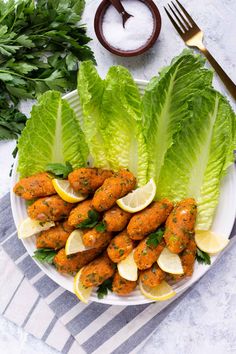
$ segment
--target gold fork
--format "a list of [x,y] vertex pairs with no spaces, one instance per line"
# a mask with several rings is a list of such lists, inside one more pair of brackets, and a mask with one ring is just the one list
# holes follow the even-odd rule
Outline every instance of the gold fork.
[[[203,33],[197,25],[192,18],[178,0],[176,0],[177,4],[178,4],[180,9],[171,1],[172,7],[168,4],[171,13],[164,7],[165,10],[170,20],[181,37],[187,46],[191,47],[195,47],[199,49],[206,57],[221,79],[226,87],[236,101],[236,86],[234,83],[225,72],[210,53],[206,48],[203,43]],[[172,13],[174,17],[173,18],[171,14]]]

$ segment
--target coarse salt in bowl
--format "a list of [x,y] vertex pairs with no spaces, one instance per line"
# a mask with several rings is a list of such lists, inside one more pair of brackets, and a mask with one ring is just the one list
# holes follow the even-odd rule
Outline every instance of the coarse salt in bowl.
[[111,52],[121,56],[135,56],[143,53],[152,47],[159,35],[161,26],[161,19],[160,14],[156,6],[152,0],[146,0],[145,2],[141,0],[125,0],[121,1],[126,11],[133,16],[129,18],[125,24],[125,29],[123,26],[122,17],[110,3],[109,0],[103,0],[97,10],[94,23],[96,35],[103,46]]
[[126,51],[139,49],[141,47],[148,41],[152,34],[153,30],[153,17],[151,12],[145,4],[138,0],[123,0],[122,4],[128,13],[132,14],[132,17],[129,18],[125,24],[125,27],[123,27],[122,22],[122,17],[118,12],[113,6],[109,6],[107,10],[104,15],[103,19],[102,28],[105,39],[114,47],[118,49]]

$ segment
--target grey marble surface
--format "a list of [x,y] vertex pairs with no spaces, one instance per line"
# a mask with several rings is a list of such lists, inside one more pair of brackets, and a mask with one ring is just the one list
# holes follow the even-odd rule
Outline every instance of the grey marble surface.
[[[236,353],[236,256],[236,245],[234,245],[203,279],[199,282],[194,287],[164,320],[160,324],[155,332],[150,338],[140,353],[147,354],[157,353],[162,354],[209,354]],[[181,0],[205,33],[205,44],[229,75],[236,83],[236,0]],[[104,76],[110,66],[120,64],[129,68],[135,78],[148,80],[157,73],[160,68],[169,63],[172,57],[178,54],[185,46],[174,30],[163,10],[163,6],[168,2],[163,0],[156,1],[162,16],[162,29],[160,37],[154,47],[147,53],[139,57],[125,59],[112,55],[103,48],[96,39],[91,44],[92,49],[94,50],[100,74]],[[29,335],[9,321],[0,316],[0,353],[11,354],[55,354],[56,352],[40,341]],[[0,164],[1,168],[0,183],[0,197],[9,190],[9,169],[12,162],[11,154],[14,144],[13,142],[0,142]],[[91,37],[95,39],[93,28],[93,17],[100,0],[87,0],[83,21],[88,24],[88,32]],[[214,81],[217,88],[224,93],[224,87],[216,77]],[[236,104],[231,101],[235,109]]]
[[0,317],[0,353],[9,354],[57,354],[59,351],[54,350],[43,342],[30,335],[20,328],[8,320],[1,316]]

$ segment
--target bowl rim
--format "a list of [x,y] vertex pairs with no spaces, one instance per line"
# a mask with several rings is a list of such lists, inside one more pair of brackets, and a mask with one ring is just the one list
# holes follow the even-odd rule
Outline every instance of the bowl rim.
[[98,7],[95,15],[94,22],[94,29],[97,37],[102,46],[112,53],[124,57],[129,57],[141,55],[152,47],[158,38],[160,33],[162,24],[161,17],[160,13],[155,3],[151,0],[138,0],[148,7],[152,14],[153,18],[153,24],[154,24],[152,33],[150,37],[147,42],[140,47],[136,49],[127,51],[116,48],[111,45],[106,39],[103,33],[102,27],[103,17],[109,6],[113,6],[112,5],[109,0],[103,0]]

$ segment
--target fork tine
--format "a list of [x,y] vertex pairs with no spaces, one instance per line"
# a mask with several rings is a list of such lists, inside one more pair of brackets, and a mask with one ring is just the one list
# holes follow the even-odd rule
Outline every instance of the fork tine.
[[186,19],[181,13],[177,7],[174,3],[175,2],[171,1],[172,4],[175,9],[185,24],[188,30],[190,28],[190,24]]
[[183,32],[186,32],[187,31],[189,27],[186,28],[181,20],[171,7],[168,3],[169,8],[174,16],[177,22],[181,28]]
[[179,34],[181,36],[183,35],[183,31],[181,29],[177,24],[166,8],[167,7],[164,7],[165,11],[166,11],[167,15],[172,23],[176,30]]
[[185,9],[178,0],[176,0],[176,1],[181,9],[185,15],[186,17],[189,21],[192,26],[194,26],[199,29],[196,23],[195,22]]

